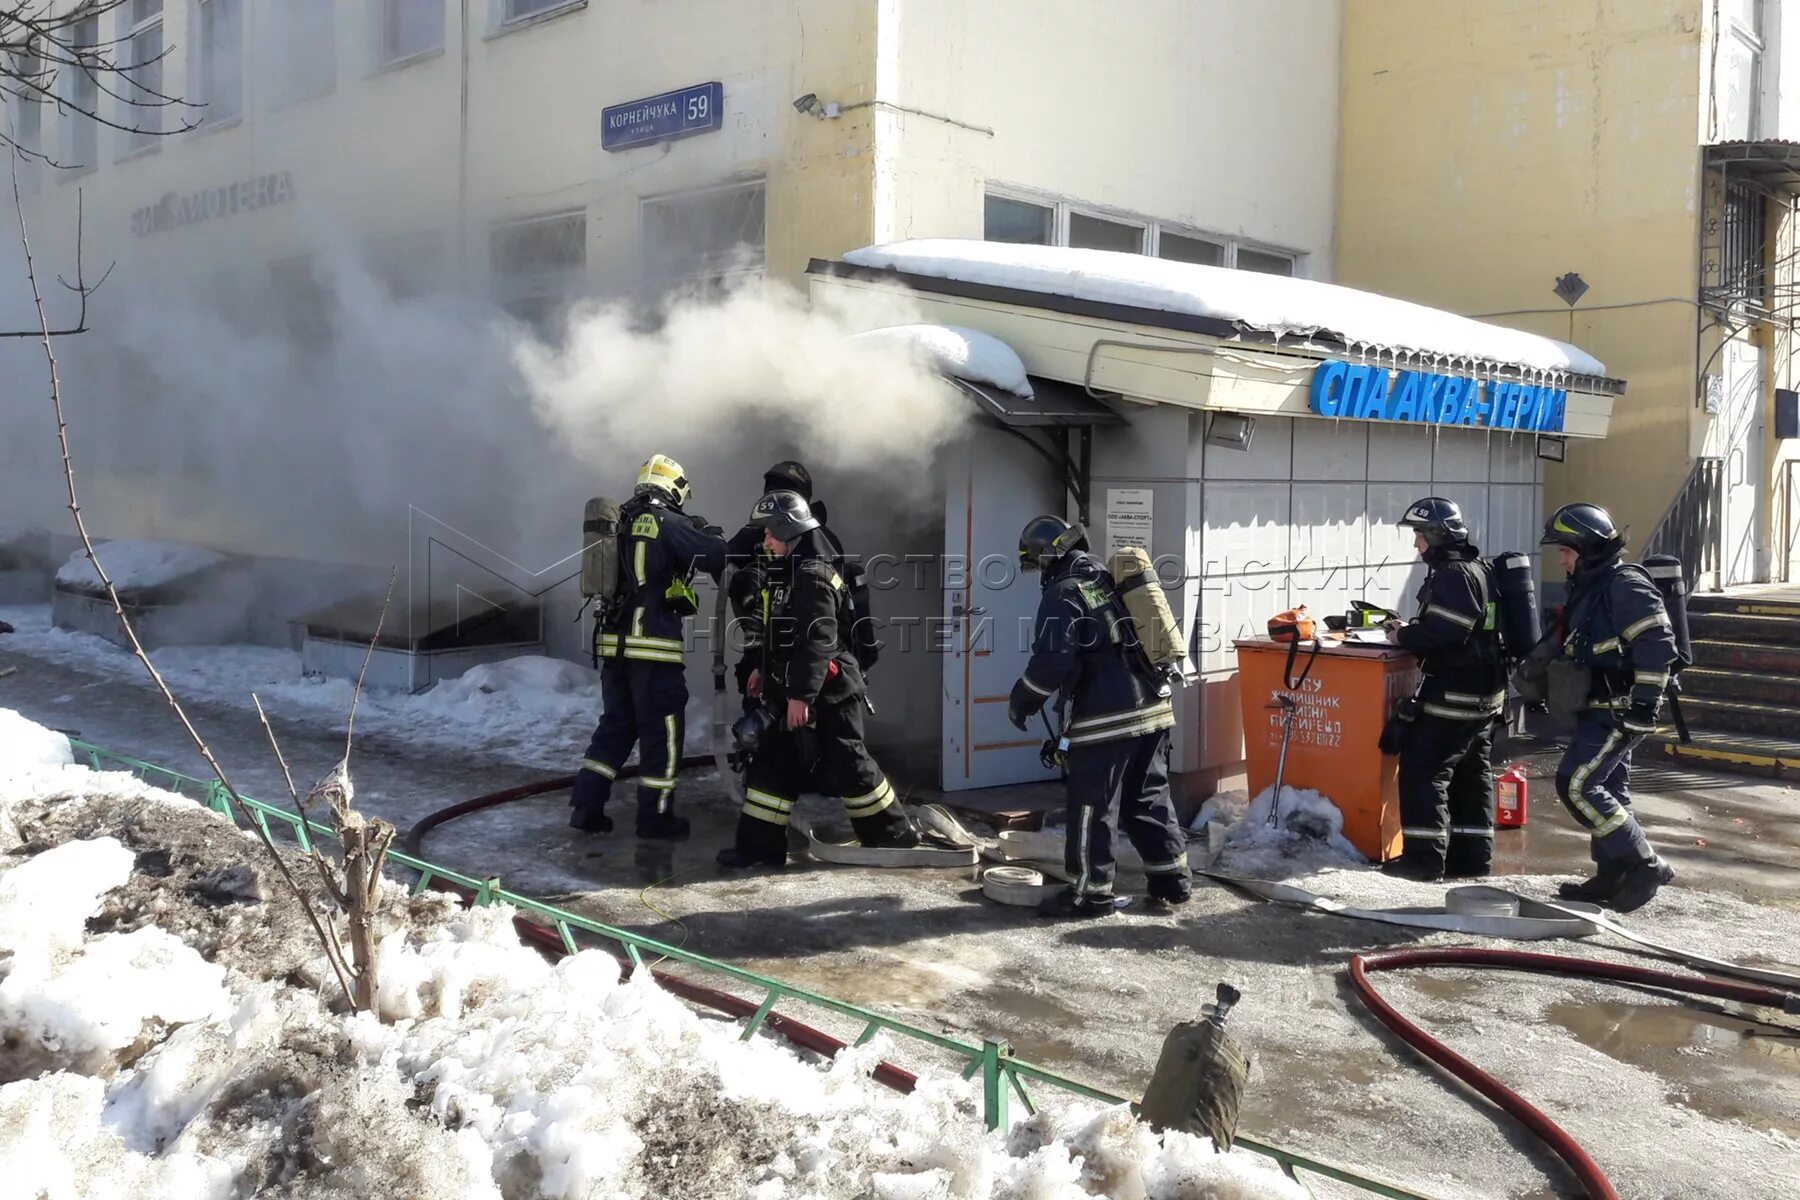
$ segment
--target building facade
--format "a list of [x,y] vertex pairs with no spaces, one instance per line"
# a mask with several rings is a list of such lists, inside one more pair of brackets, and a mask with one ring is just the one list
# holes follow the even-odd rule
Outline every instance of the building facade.
[[[1631,530],[1633,545],[1681,554],[1705,587],[1799,578],[1793,397],[1796,138],[1800,136],[1800,7],[1778,0],[1669,4],[1643,0],[1493,4],[1350,0],[1345,15],[1338,261],[1341,280],[1563,338],[1589,349],[1632,385],[1606,442],[1575,445],[1547,473],[1548,504],[1588,499],[1605,505]],[[1559,296],[1552,287],[1572,272],[1587,286]]]

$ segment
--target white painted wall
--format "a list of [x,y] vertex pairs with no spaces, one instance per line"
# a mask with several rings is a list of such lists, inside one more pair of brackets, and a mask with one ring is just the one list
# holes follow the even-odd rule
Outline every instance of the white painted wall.
[[1037,190],[1092,205],[1305,252],[1313,277],[1331,278],[1342,6],[1335,0],[1274,0],[1250,5],[1224,0],[1138,0],[1128,5],[1095,5],[1086,0],[904,0],[883,0],[883,62],[887,61],[889,28],[897,30],[897,59],[881,77],[880,100],[936,116],[882,109],[877,126],[877,159],[892,178],[893,211],[876,216],[885,237],[982,236],[982,192],[988,183]]

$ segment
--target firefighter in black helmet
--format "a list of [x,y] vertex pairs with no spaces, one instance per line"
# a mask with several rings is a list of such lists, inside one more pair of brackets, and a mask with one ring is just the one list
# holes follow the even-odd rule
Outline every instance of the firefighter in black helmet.
[[1109,573],[1089,549],[1084,529],[1048,514],[1031,519],[1019,535],[1020,568],[1042,573],[1042,595],[1035,621],[1031,659],[1009,696],[1008,717],[1021,731],[1053,695],[1065,698],[1067,826],[1064,864],[1075,882],[1038,906],[1045,916],[1102,916],[1114,913],[1113,813],[1144,862],[1150,899],[1164,905],[1184,904],[1192,895],[1184,837],[1174,812],[1168,787],[1168,742],[1174,719],[1167,686],[1148,677],[1127,639],[1132,636]]
[[601,663],[603,712],[576,775],[571,797],[571,826],[585,832],[610,833],[613,821],[603,813],[615,779],[635,743],[638,749],[636,833],[644,838],[679,839],[688,835],[689,821],[674,814],[674,794],[684,738],[688,693],[684,664],[683,621],[698,610],[690,580],[697,569],[717,578],[724,566],[725,542],[721,531],[681,511],[691,488],[681,465],[659,453],[642,464],[632,499],[621,507],[619,549],[623,591],[618,603],[602,613],[596,625],[595,648]]
[[[727,562],[734,570],[727,592],[737,621],[736,640],[743,652],[737,666],[737,682],[747,710],[755,706],[756,698],[748,694],[748,679],[761,655],[766,584],[774,568],[772,557],[764,550],[764,527],[753,519],[731,537],[727,545]],[[842,541],[826,524],[825,504],[815,498],[813,480],[806,466],[795,460],[782,460],[764,471],[763,495],[781,491],[794,492],[803,498],[819,523],[816,536],[848,585],[856,620],[850,639],[859,665],[866,674],[880,655],[866,577],[860,560],[845,554]]]
[[1547,669],[1586,683],[1586,700],[1577,712],[1575,732],[1557,771],[1558,794],[1571,814],[1589,833],[1596,874],[1585,882],[1562,885],[1561,895],[1630,911],[1645,905],[1675,874],[1650,845],[1630,806],[1629,774],[1634,747],[1657,728],[1660,706],[1680,654],[1660,592],[1643,568],[1623,562],[1625,538],[1604,508],[1586,502],[1560,507],[1545,524],[1541,545],[1553,546],[1570,584],[1566,603],[1545,647],[1554,651]]
[[1427,567],[1414,620],[1391,628],[1392,641],[1420,658],[1422,680],[1415,699],[1418,709],[1400,752],[1398,785],[1403,839],[1402,855],[1383,866],[1386,873],[1416,880],[1485,876],[1491,867],[1495,795],[1491,758],[1492,725],[1503,708],[1506,690],[1505,669],[1497,629],[1494,582],[1456,503],[1433,495],[1410,504],[1398,525],[1414,532],[1414,545]]
[[797,492],[771,491],[759,500],[751,517],[764,531],[764,547],[776,565],[768,584],[768,624],[758,669],[748,684],[774,720],[761,738],[745,774],[745,800],[733,845],[719,852],[718,862],[725,867],[785,866],[788,822],[801,791],[811,789],[841,798],[860,843],[869,847],[911,847],[922,844],[893,789],[865,746],[863,724],[865,681],[848,638],[854,615],[847,585],[807,503]]

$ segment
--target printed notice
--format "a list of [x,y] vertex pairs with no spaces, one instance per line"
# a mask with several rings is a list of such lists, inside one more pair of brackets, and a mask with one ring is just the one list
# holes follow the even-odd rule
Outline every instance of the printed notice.
[[1154,509],[1154,490],[1149,488],[1109,488],[1106,492],[1105,512],[1106,548],[1108,558],[1123,547],[1136,546],[1150,553],[1150,540]]

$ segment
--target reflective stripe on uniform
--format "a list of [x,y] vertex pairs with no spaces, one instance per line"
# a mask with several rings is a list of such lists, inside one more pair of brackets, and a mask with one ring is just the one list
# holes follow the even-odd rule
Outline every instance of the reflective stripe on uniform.
[[1082,806],[1077,815],[1079,826],[1077,841],[1077,858],[1078,872],[1074,887],[1074,894],[1078,900],[1088,894],[1090,870],[1090,854],[1089,843],[1093,808],[1089,806]]
[[1594,837],[1603,836],[1621,827],[1629,818],[1629,812],[1622,805],[1611,817],[1603,818],[1585,794],[1585,784],[1592,773],[1609,754],[1622,738],[1619,731],[1610,729],[1597,754],[1574,771],[1571,776],[1569,788],[1570,800],[1594,827],[1592,831]]
[[1487,705],[1498,706],[1504,703],[1506,693],[1502,691],[1483,695],[1445,691],[1442,698],[1448,703],[1462,705]]
[[1090,718],[1079,718],[1070,722],[1067,728],[1068,733],[1104,731],[1117,726],[1133,723],[1160,716],[1173,716],[1171,701],[1164,700],[1156,704]]
[[678,638],[664,638],[639,635],[625,635],[624,644],[629,648],[662,649],[681,651],[685,649],[683,641]]
[[877,786],[869,792],[856,796],[847,796],[842,799],[845,809],[852,818],[862,818],[872,816],[884,810],[893,803],[894,795],[890,784],[884,777]]
[[1667,626],[1668,622],[1665,614],[1658,612],[1636,622],[1621,631],[1620,637],[1627,642],[1634,640],[1637,636],[1651,628],[1660,625]]
[[1486,839],[1491,839],[1494,835],[1494,830],[1490,827],[1457,826],[1453,825],[1450,830],[1451,836],[1456,837],[1472,837]]
[[1029,690],[1037,695],[1047,697],[1053,694],[1052,689],[1046,689],[1037,684],[1030,678],[1029,674],[1025,674],[1021,678],[1020,682]]
[[1439,605],[1427,604],[1421,612],[1420,620],[1435,614],[1465,628],[1473,630],[1477,623],[1477,618],[1459,613]]
[[1420,709],[1423,713],[1448,719],[1463,721],[1486,721],[1494,716],[1493,710],[1455,707],[1427,702],[1421,702]]
[[781,826],[787,826],[794,801],[755,789],[746,789],[743,813],[753,818]]
[[621,647],[621,637],[617,634],[601,634],[596,640],[597,653],[603,658],[617,657]]
[[647,582],[647,566],[646,562],[647,550],[647,543],[642,540],[637,540],[634,547],[634,574],[636,583],[642,586]]
[[1185,851],[1172,861],[1165,863],[1144,862],[1143,867],[1146,874],[1164,874],[1187,873],[1190,867]]
[[676,785],[676,780],[673,776],[667,777],[638,776],[637,782],[643,789],[652,790],[667,791],[673,789]]
[[1445,837],[1445,831],[1439,827],[1406,827],[1401,828],[1402,837],[1432,840],[1437,840]]
[[588,770],[600,775],[609,780],[616,780],[616,768],[596,759],[584,757],[581,761],[581,769]]
[[1596,654],[1600,654],[1620,649],[1620,641],[1617,637],[1600,642],[1594,643],[1590,648],[1592,653]]
[[1634,686],[1654,686],[1660,689],[1667,686],[1670,676],[1668,671],[1658,672],[1635,671],[1633,678]]
[[1078,734],[1066,735],[1071,747],[1087,745],[1160,731],[1172,727],[1174,719],[1171,711],[1164,710],[1144,717],[1133,723],[1092,729]]

